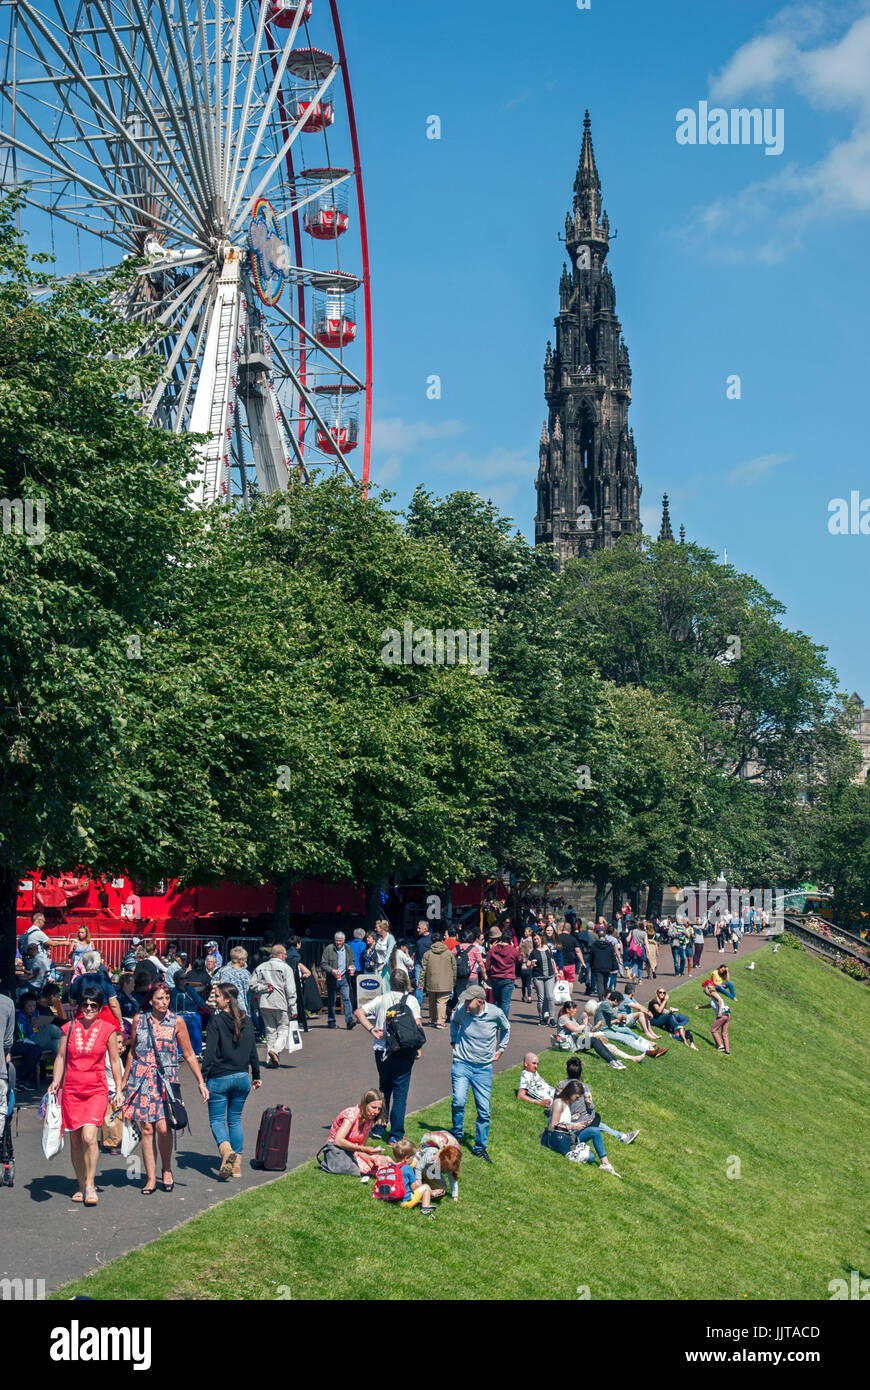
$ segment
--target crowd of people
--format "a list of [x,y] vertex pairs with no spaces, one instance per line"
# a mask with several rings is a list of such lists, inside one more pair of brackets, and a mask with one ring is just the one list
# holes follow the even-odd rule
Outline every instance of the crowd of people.
[[[567,1079],[553,1093],[537,1072],[537,1053],[526,1054],[519,1098],[547,1106],[548,1124],[541,1141],[575,1159],[580,1155],[612,1172],[602,1135],[633,1141],[601,1123],[582,1077],[581,1052],[592,1052],[614,1069],[666,1056],[669,1041],[697,1050],[687,1015],[671,1006],[667,989],[658,985],[647,1005],[635,998],[641,978],[658,979],[661,947],[670,948],[675,978],[699,970],[705,937],[715,936],[720,955],[738,947],[742,923],[725,915],[689,920],[637,919],[628,904],[613,919],[585,927],[570,908],[558,924],[553,913],[530,913],[516,930],[506,912],[486,930],[419,920],[413,940],[398,941],[387,919],[348,938],[339,930],[319,958],[329,1028],[336,1028],[339,1010],[349,1031],[360,1025],[372,1037],[374,1089],[335,1118],[319,1162],[327,1172],[352,1172],[431,1214],[444,1188],[434,1171],[458,1177],[469,1091],[477,1110],[471,1153],[488,1164],[493,1069],[510,1041],[510,1014],[516,995],[535,1004],[538,1025],[551,1030],[550,1047],[569,1053]],[[18,1095],[43,1089],[59,1099],[78,1186],[74,1201],[91,1206],[99,1200],[94,1182],[99,1152],[121,1153],[125,1121],[141,1136],[145,1196],[173,1191],[173,1130],[179,1127],[181,1061],[188,1066],[207,1109],[223,1182],[242,1177],[244,1103],[261,1084],[259,1043],[272,1070],[301,1045],[300,1030],[323,1003],[315,972],[303,964],[300,939],[266,941],[255,964],[241,945],[231,949],[225,964],[216,940],[191,962],[174,941],[159,952],[153,939],[133,937],[119,972],[109,972],[84,926],[69,944],[66,1009],[51,970],[43,916],[38,913],[18,944],[16,1002],[0,997],[0,1088],[7,1089],[7,1066],[16,1066]],[[423,1006],[430,1029],[450,1032],[452,1128],[413,1148],[404,1133],[413,1069],[425,1043]],[[704,1007],[712,1010],[711,1036],[719,1051],[727,1054],[734,987],[724,960],[703,980]]]

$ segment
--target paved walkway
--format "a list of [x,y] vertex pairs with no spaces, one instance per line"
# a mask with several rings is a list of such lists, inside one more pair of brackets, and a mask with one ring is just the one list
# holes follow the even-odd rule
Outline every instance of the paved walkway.
[[[378,1085],[370,1038],[362,1028],[327,1030],[325,1013],[310,1024],[303,1051],[278,1070],[262,1070],[263,1085],[247,1103],[244,1116],[246,1154],[241,1181],[226,1184],[216,1181],[217,1157],[206,1114],[187,1069],[182,1065],[182,1083],[194,1130],[184,1136],[175,1161],[175,1192],[143,1199],[139,1192],[143,1180],[129,1180],[124,1158],[101,1154],[97,1172],[100,1206],[88,1210],[71,1202],[75,1186],[67,1143],[63,1153],[49,1163],[41,1152],[41,1130],[35,1102],[19,1110],[19,1134],[15,1137],[16,1187],[0,1190],[0,1277],[44,1279],[47,1291],[80,1276],[145,1243],[234,1194],[274,1180],[276,1175],[254,1171],[247,1161],[253,1153],[260,1116],[264,1107],[287,1103],[294,1112],[289,1168],[306,1163],[323,1143],[333,1118],[343,1107],[355,1103],[366,1087]],[[449,1094],[450,1034],[427,1029],[428,1042],[414,1069],[408,1109],[421,1109]],[[496,1070],[517,1066],[528,1049],[543,1052],[549,1046],[551,1029],[538,1026],[533,1005],[523,1004],[517,987],[511,1009],[511,1042]],[[669,989],[676,986],[669,949],[659,947],[659,980],[642,982],[638,996],[644,1003],[660,983]],[[732,948],[719,958],[713,941],[705,943],[702,970],[733,958]],[[745,955],[764,944],[764,937],[744,937],[738,954]],[[474,1105],[470,1095],[466,1131],[473,1129]],[[493,1152],[498,1150],[498,1115],[494,1115]],[[575,998],[584,1003],[583,985],[575,985]]]

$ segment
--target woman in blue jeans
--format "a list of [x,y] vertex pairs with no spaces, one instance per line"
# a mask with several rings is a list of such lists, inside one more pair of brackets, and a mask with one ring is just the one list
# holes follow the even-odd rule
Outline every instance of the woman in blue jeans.
[[588,1126],[585,1120],[573,1121],[571,1115],[571,1104],[583,1096],[583,1086],[580,1080],[570,1080],[562,1085],[552,1101],[547,1133],[547,1146],[567,1155],[568,1149],[565,1145],[565,1139],[590,1143],[594,1149],[602,1170],[618,1176],[607,1157],[600,1126]]
[[261,1087],[260,1070],[253,1025],[249,1016],[239,1008],[237,987],[229,982],[216,985],[217,1009],[209,1024],[202,1068],[209,1090],[208,1108],[211,1128],[220,1153],[221,1164],[218,1176],[222,1180],[241,1177],[241,1158],[243,1147],[242,1111],[250,1091]]
[[689,1021],[687,1016],[674,1010],[669,1007],[669,995],[667,991],[661,988],[656,991],[649,1003],[654,1025],[662,1028],[674,1037],[679,1039],[694,1050],[698,1050],[694,1043],[693,1036],[686,1026]]

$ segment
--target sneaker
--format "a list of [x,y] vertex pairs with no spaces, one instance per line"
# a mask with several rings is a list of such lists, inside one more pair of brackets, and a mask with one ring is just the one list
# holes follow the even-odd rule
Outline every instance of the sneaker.
[[432,1207],[424,1210],[424,1214],[426,1217],[434,1219],[436,1215],[436,1210]]
[[656,1058],[666,1055],[669,1049],[661,1047],[658,1045],[649,1050],[647,1055]]
[[615,1060],[609,1064],[613,1069],[623,1070],[626,1069],[624,1063],[618,1060]]
[[370,1175],[363,1175],[360,1179],[361,1184],[368,1184],[370,1181]]
[[472,1149],[472,1155],[483,1159],[488,1165],[492,1166],[492,1160],[486,1148],[475,1146]]
[[347,1030],[351,1030],[357,1026],[357,1020],[351,1017],[346,1023]]
[[637,1129],[624,1134],[622,1138],[624,1143],[629,1144],[635,1140],[641,1131]]
[[371,1133],[371,1137],[379,1139],[383,1138],[385,1133],[385,1126],[379,1125],[372,1128],[370,1132]]
[[609,1161],[604,1161],[599,1165],[601,1171],[607,1172],[617,1177],[621,1177],[612,1166]]

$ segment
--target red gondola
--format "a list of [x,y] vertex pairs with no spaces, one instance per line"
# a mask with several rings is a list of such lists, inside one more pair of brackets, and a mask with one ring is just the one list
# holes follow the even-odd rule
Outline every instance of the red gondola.
[[[291,28],[295,20],[297,12],[300,7],[298,0],[272,0],[267,17],[267,22],[279,28]],[[303,7],[305,11],[303,21],[310,19],[312,12],[312,0],[307,0]]]

